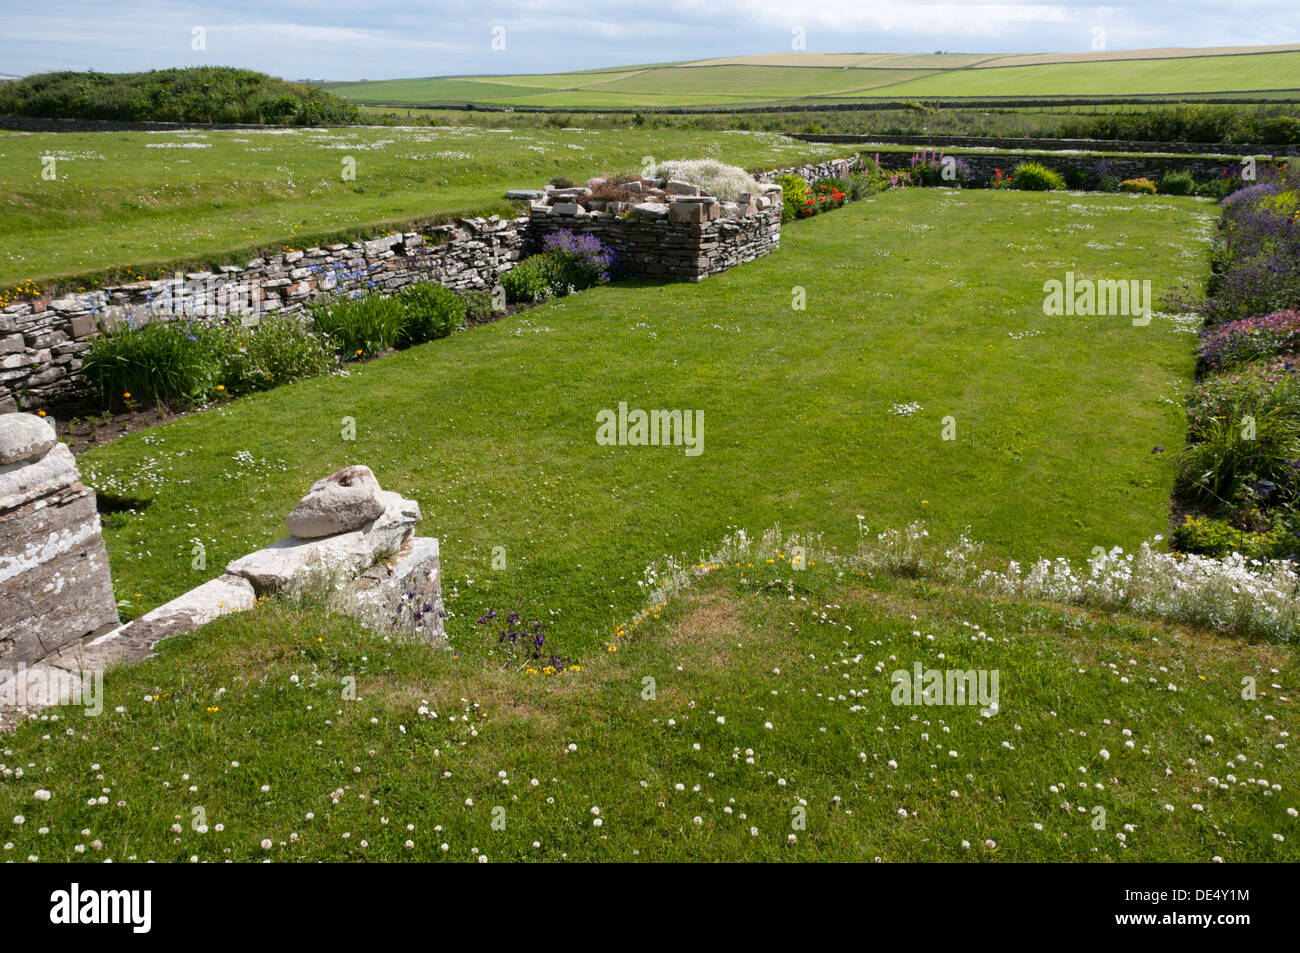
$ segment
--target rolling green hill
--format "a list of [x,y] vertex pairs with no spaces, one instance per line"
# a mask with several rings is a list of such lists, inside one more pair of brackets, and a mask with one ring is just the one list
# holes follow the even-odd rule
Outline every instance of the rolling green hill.
[[827,102],[907,98],[1137,96],[1300,90],[1300,46],[1141,50],[1075,54],[991,55],[949,54],[784,53],[550,74],[438,77],[326,84],[332,93],[357,102],[400,106],[477,104],[559,108],[641,108],[810,101]]

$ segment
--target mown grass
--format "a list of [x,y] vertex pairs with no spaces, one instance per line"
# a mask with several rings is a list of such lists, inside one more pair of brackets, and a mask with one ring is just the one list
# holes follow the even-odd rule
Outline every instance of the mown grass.
[[[702,130],[600,130],[443,128],[351,128],[157,133],[0,133],[0,288],[28,280],[76,288],[74,279],[106,272],[130,279],[183,265],[242,264],[259,252],[377,233],[380,229],[474,212],[512,214],[516,207],[501,200],[507,188],[538,187],[559,174],[585,181],[589,176],[640,168],[644,155],[659,159],[713,156],[744,166],[792,165],[813,157],[840,154],[836,147],[801,143],[774,134],[731,134],[721,138]],[[45,156],[54,157],[55,181],[42,178]],[[355,161],[355,179],[343,178],[345,156]]]
[[[1126,318],[1049,318],[1042,315],[1043,281],[1065,274],[1151,279],[1154,294],[1203,278],[1200,229],[1212,207],[1192,199],[917,190],[886,194],[783,229],[781,251],[695,285],[639,282],[606,286],[333,375],[250,396],[86,452],[79,460],[84,478],[105,497],[137,501],[110,516],[105,531],[117,589],[131,616],[181,594],[237,557],[283,536],[285,515],[312,481],[347,464],[369,464],[383,487],[417,499],[425,515],[424,533],[441,537],[452,632],[462,635],[487,607],[548,618],[566,650],[584,658],[639,604],[641,569],[665,554],[699,555],[736,526],[799,525],[844,545],[856,539],[860,521],[874,531],[922,519],[944,539],[967,529],[996,558],[1089,557],[1094,546],[1132,548],[1165,528],[1172,469],[1165,459],[1181,447],[1186,423],[1180,400],[1192,377],[1194,337],[1163,316],[1140,328]],[[598,410],[631,408],[704,411],[704,453],[688,458],[681,447],[608,447],[595,443]],[[806,311],[791,310],[796,287],[806,293]],[[204,546],[206,568],[193,570],[196,543]],[[943,440],[944,417],[953,417],[956,440]],[[505,570],[492,569],[496,548],[504,549]],[[356,440],[343,440],[347,417],[355,422]]]
[[[492,653],[496,628],[458,634],[455,654],[399,643],[309,607],[272,603],[162,643],[158,658],[107,675],[105,711],[97,718],[67,707],[20,726],[0,747],[0,846],[5,860],[531,860],[1236,861],[1297,861],[1296,669],[1293,648],[1239,643],[1208,633],[1031,602],[992,601],[918,580],[848,576],[820,563],[798,573],[779,562],[725,566],[675,598],[607,650],[559,677],[528,676]],[[972,706],[906,707],[893,704],[891,674],[919,663],[928,668],[998,670],[1000,710],[988,717]],[[1242,698],[1247,677],[1258,684],[1257,698]]]

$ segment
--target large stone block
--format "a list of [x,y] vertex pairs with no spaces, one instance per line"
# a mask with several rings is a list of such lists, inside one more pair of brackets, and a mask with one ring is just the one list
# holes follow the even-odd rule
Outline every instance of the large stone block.
[[38,500],[0,514],[0,664],[34,661],[87,635],[118,624],[118,616],[93,491],[77,482]]

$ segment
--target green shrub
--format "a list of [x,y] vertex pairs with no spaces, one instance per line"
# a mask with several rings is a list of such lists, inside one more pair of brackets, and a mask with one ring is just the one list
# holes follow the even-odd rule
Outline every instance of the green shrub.
[[1036,162],[1029,162],[1018,165],[1013,174],[1012,179],[1013,188],[1021,190],[1041,191],[1065,189],[1065,182],[1061,175]]
[[230,396],[273,388],[300,379],[327,373],[334,365],[333,342],[314,331],[299,318],[271,315],[248,327],[235,324],[223,326],[218,382]]
[[883,190],[883,185],[879,177],[866,173],[850,173],[845,180],[850,201],[857,201]]
[[1148,178],[1142,177],[1138,178],[1125,180],[1120,183],[1120,190],[1127,193],[1136,194],[1157,194],[1157,185]]
[[216,66],[197,66],[132,73],[58,72],[29,75],[19,80],[0,83],[0,114],[102,120],[207,123],[213,122],[302,125],[355,123],[361,119],[361,109],[323,90],[293,83],[251,70]]
[[1067,188],[1072,191],[1081,191],[1087,189],[1089,182],[1089,175],[1083,170],[1073,167],[1067,167],[1062,174],[1063,179]]
[[473,325],[484,323],[491,319],[494,310],[492,296],[486,292],[473,290],[461,293],[466,305],[466,320],[468,324]]
[[1285,522],[1280,520],[1264,532],[1254,532],[1236,528],[1226,521],[1205,517],[1190,517],[1173,530],[1171,541],[1174,548],[1185,552],[1220,558],[1237,552],[1248,558],[1261,560],[1284,558],[1295,549]]
[[815,189],[825,186],[832,190],[835,190],[850,195],[850,186],[848,180],[844,178],[832,177],[825,177],[814,180],[810,186]]
[[464,326],[466,321],[467,305],[464,298],[444,286],[430,282],[417,282],[402,289],[397,297],[404,310],[404,320],[398,340],[398,346],[405,347],[445,337]]
[[806,207],[809,200],[810,190],[807,182],[803,177],[793,174],[786,174],[776,178],[776,184],[782,185],[783,193],[783,201],[782,222],[792,221],[800,215]]
[[1162,178],[1159,187],[1159,191],[1164,194],[1175,195],[1193,195],[1196,190],[1196,184],[1191,174],[1185,171],[1169,172]]
[[1222,175],[1196,186],[1195,195],[1220,200],[1242,187],[1243,183],[1241,179],[1235,175],[1227,176]]
[[406,318],[403,303],[395,297],[386,297],[376,292],[370,292],[360,296],[340,296],[312,305],[310,312],[315,330],[329,337],[345,360],[371,356],[396,346],[402,334]]
[[512,269],[501,276],[500,281],[510,303],[543,301],[557,294],[553,262],[544,255],[534,255],[521,261]]

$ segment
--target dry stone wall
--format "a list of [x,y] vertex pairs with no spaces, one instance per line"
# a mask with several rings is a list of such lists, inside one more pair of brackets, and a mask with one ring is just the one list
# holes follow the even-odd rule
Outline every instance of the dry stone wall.
[[295,313],[321,295],[372,288],[392,292],[418,280],[436,281],[456,290],[489,289],[522,255],[526,217],[507,219],[492,216],[386,235],[373,239],[291,251],[213,270],[102,288],[46,301],[20,301],[0,311],[0,413],[45,407],[77,396],[77,372],[90,339],[103,327],[161,319],[210,319],[227,313],[252,317],[272,312]]
[[699,186],[684,181],[659,182],[660,187],[646,188],[643,202],[589,202],[591,188],[524,190],[508,193],[509,197],[530,201],[527,252],[540,252],[545,236],[563,230],[596,237],[616,252],[620,272],[629,276],[696,281],[775,251],[780,243],[781,187],[772,185],[759,194],[741,193],[733,203],[700,192]]

